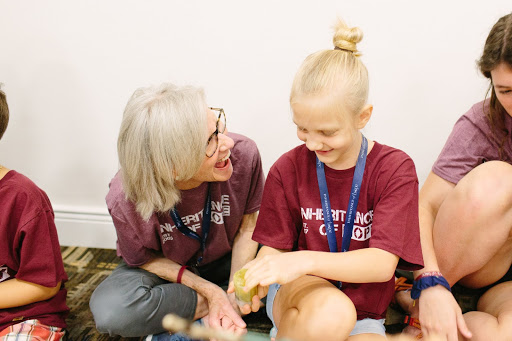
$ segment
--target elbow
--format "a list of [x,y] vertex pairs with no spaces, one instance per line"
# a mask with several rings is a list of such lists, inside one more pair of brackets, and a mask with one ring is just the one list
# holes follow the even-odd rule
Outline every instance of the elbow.
[[60,282],[54,287],[41,287],[42,290],[41,291],[40,296],[38,301],[42,301],[47,300],[55,296],[59,291],[61,287],[61,282]]
[[378,261],[374,264],[378,265],[375,267],[380,270],[375,271],[375,275],[374,282],[386,282],[393,278],[399,261],[399,256],[393,254],[385,251],[378,257]]
[[375,282],[388,282],[395,274],[396,266],[392,268],[384,268],[376,274],[378,276],[375,278]]

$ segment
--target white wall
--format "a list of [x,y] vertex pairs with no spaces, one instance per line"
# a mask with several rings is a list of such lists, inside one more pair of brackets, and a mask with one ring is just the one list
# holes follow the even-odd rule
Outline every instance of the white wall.
[[225,107],[230,130],[250,136],[259,146],[266,172],[280,155],[299,143],[291,120],[288,99],[290,84],[296,70],[307,55],[320,49],[331,49],[332,26],[337,15],[364,30],[365,37],[359,46],[370,74],[374,116],[365,131],[367,137],[405,150],[415,161],[420,181],[424,181],[455,120],[475,102],[483,99],[488,83],[477,72],[475,61],[479,58],[486,35],[497,19],[511,11],[510,0],[478,1],[336,1],[258,1],[98,0],[78,1],[74,0],[18,1],[0,0],[0,79],[7,94],[11,112],[10,126],[0,144],[0,162],[27,175],[47,192],[54,205],[62,244],[107,247],[114,247],[115,235],[104,202],[108,182],[117,170],[116,139],[124,105],[135,88],[165,81],[204,86],[210,105]]

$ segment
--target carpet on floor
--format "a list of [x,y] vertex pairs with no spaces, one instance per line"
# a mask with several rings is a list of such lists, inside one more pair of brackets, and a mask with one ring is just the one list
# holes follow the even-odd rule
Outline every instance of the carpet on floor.
[[[114,249],[87,248],[83,247],[63,246],[61,250],[65,268],[69,278],[66,287],[68,291],[67,300],[70,311],[67,321],[69,339],[74,341],[99,340],[129,340],[134,341],[143,339],[141,338],[124,338],[117,336],[113,337],[99,333],[96,329],[92,314],[89,308],[89,300],[93,291],[116,267],[121,262]],[[267,335],[272,326],[270,321],[266,315],[263,308],[259,312],[250,314],[244,318],[250,331]],[[475,310],[478,297],[474,291],[457,288],[454,293],[464,312],[471,310]],[[390,308],[387,312],[386,321],[386,329],[388,333],[399,333],[403,328],[404,315],[402,311]]]
[[[118,340],[141,340],[144,338],[125,338],[118,336],[112,337],[106,334],[102,334],[97,331],[92,314],[89,308],[89,300],[94,289],[116,268],[121,259],[116,255],[116,251],[112,249],[88,248],[83,247],[61,246],[61,252],[65,269],[68,275],[69,279],[66,283],[67,292],[67,301],[70,311],[67,321],[68,327],[67,326],[69,340],[75,341]],[[263,309],[256,313],[251,314],[243,318],[252,332],[267,334],[272,326]]]

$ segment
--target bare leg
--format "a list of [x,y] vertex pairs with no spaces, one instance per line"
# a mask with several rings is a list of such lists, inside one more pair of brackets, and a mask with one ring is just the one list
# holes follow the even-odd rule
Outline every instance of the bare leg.
[[281,287],[276,296],[273,308],[273,315],[278,331],[277,338],[287,338],[299,341],[306,340],[346,340],[356,321],[356,313],[354,305],[346,295],[326,280],[312,276],[304,276]]
[[512,166],[503,162],[494,161],[485,163],[475,168],[459,182],[445,200],[439,210],[434,226],[434,245],[440,269],[451,285],[462,279],[461,283],[466,286],[477,288],[494,283],[504,275],[512,263],[512,240],[511,236],[512,220]]
[[[469,312],[464,315],[466,322],[473,333],[472,341],[491,340],[509,340],[512,336],[512,282],[504,282],[488,290],[480,299],[478,303],[478,311]],[[464,337],[459,340],[466,340]]]
[[[438,212],[434,225],[433,239],[437,258],[440,269],[451,285],[459,282],[467,287],[478,288],[494,283],[504,275],[512,264],[512,166],[504,162],[492,161],[483,164],[475,168],[462,179],[445,199]],[[407,293],[397,293],[397,301],[402,307],[411,309],[411,300]],[[417,304],[409,313],[414,317],[418,317]],[[405,331],[414,334],[420,332],[409,326]]]
[[348,341],[386,341],[387,339],[385,336],[377,334],[371,333],[365,333],[361,334],[355,335],[348,337]]

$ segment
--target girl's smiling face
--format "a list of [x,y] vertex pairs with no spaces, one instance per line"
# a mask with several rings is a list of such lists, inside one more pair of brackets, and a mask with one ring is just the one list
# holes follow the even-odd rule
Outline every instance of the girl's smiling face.
[[304,142],[309,150],[315,152],[319,160],[329,167],[335,169],[347,169],[355,166],[361,143],[361,135],[358,130],[365,126],[371,114],[372,107],[368,106],[358,115],[354,115],[346,112],[342,112],[330,101],[323,96],[309,96],[300,98],[292,103],[293,120],[297,127],[297,137]]

